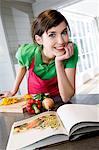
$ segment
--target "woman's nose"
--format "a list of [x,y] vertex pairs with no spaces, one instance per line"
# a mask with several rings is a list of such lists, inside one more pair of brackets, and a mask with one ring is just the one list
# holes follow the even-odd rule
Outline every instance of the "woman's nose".
[[57,39],[57,41],[59,44],[63,44],[64,42],[64,40],[62,36],[59,36]]

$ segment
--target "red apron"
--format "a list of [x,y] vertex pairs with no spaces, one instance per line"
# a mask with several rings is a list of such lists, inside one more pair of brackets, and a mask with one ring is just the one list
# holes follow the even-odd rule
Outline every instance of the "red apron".
[[34,71],[34,59],[33,59],[31,64],[30,67],[28,77],[28,93],[31,94],[37,94],[44,93],[48,93],[51,95],[49,96],[54,96],[59,95],[58,85],[57,81],[57,77],[56,76],[48,80],[39,79],[41,78],[35,74]]

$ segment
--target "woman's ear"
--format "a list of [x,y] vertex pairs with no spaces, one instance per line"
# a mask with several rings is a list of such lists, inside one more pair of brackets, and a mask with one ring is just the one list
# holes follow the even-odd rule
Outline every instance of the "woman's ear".
[[39,35],[35,35],[35,41],[38,43],[36,44],[42,45],[42,39]]

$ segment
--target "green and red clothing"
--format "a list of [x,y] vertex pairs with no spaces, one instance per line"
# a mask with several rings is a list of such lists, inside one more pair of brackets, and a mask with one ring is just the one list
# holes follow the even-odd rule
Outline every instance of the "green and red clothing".
[[[29,69],[28,84],[28,92],[32,94],[47,93],[48,93],[53,96],[59,95],[58,85],[57,81],[57,77],[55,65],[55,60],[53,60],[48,64],[44,64],[42,60],[42,47],[37,45],[37,44],[32,43],[34,44],[26,44],[21,46],[18,50],[18,51],[16,55],[17,58],[19,63],[23,66],[27,68],[28,71]],[[78,58],[78,49],[75,43],[74,45],[74,55],[70,58],[63,61],[64,65],[64,68],[76,68],[76,66]]]

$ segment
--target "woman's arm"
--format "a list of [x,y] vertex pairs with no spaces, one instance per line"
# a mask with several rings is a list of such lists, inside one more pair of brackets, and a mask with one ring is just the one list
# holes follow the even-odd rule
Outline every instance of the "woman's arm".
[[69,101],[72,96],[74,95],[75,91],[75,77],[76,69],[74,68],[70,68],[64,69],[64,66],[62,62],[58,62],[57,59],[55,62],[56,66],[57,78],[58,82],[58,86],[60,94],[61,97],[64,102],[65,102]]
[[66,53],[63,55],[55,58],[56,71],[57,73],[58,86],[60,94],[61,97],[64,102],[65,102],[69,101],[72,96],[74,95],[75,91],[75,80],[76,68],[64,68],[63,60],[70,58],[73,54],[74,52],[74,47],[73,43],[68,43],[68,44],[65,50],[66,50]]
[[25,67],[21,66],[20,65],[17,76],[16,75],[16,79],[14,85],[12,89],[13,94],[15,95],[17,92],[22,81],[25,75],[27,70],[26,69]]
[[22,81],[25,75],[27,70],[26,69],[25,67],[21,66],[20,66],[16,77],[14,85],[11,91],[6,91],[0,94],[2,94],[0,97],[1,98],[3,98],[9,96],[14,96],[17,92]]

